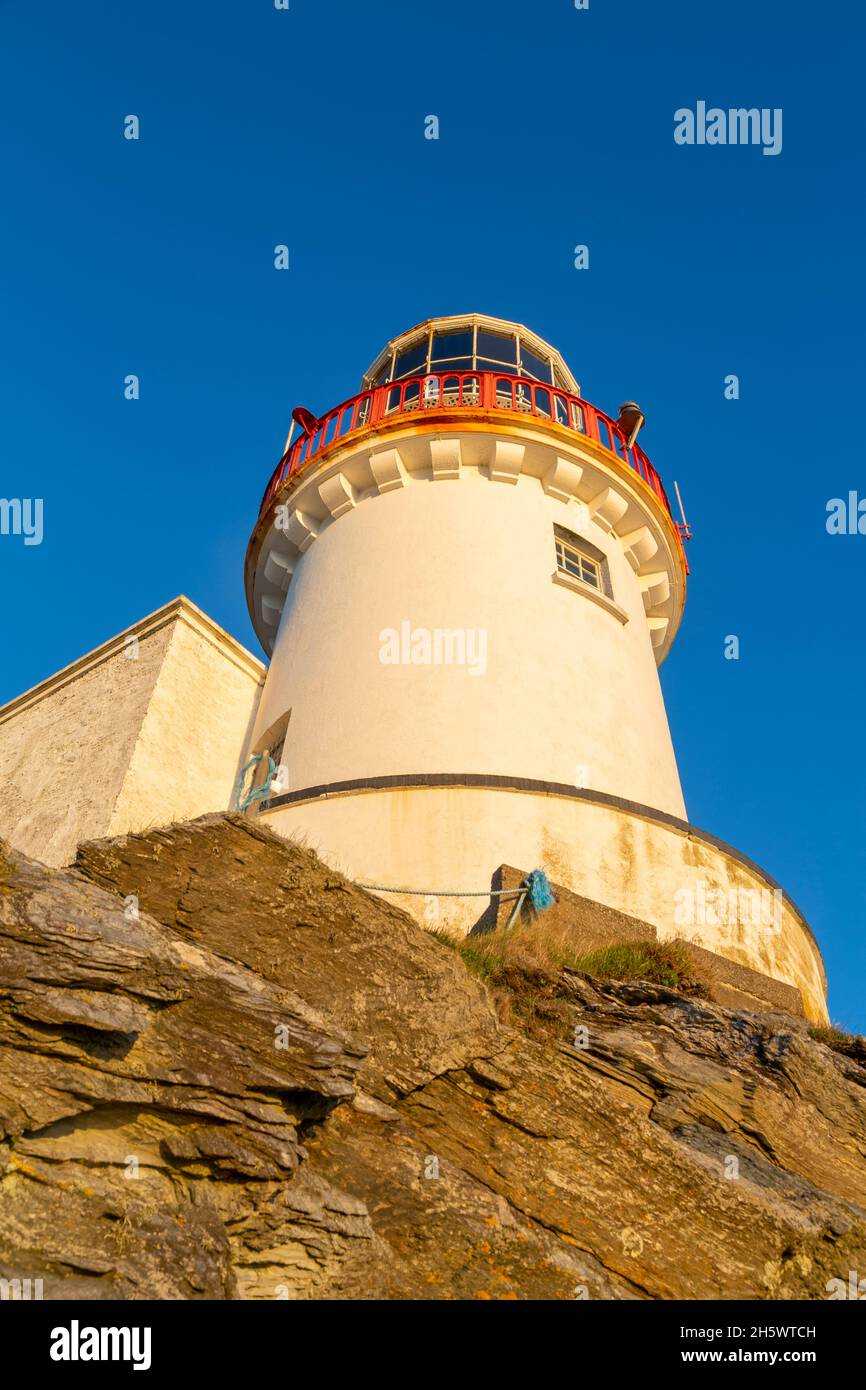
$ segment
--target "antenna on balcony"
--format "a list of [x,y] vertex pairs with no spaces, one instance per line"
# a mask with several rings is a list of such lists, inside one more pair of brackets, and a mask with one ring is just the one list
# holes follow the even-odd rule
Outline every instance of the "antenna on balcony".
[[692,531],[686,518],[678,484],[674,479],[674,487],[682,520],[681,525],[681,534],[684,539],[691,539],[692,535]]
[[626,447],[630,449],[635,442],[640,430],[645,423],[645,417],[639,406],[634,401],[627,401],[620,406],[619,416],[616,422],[626,439]]

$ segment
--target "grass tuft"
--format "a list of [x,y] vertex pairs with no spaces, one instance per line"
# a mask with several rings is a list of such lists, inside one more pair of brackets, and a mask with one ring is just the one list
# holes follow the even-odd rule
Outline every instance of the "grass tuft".
[[576,968],[596,978],[623,981],[646,981],[677,989],[691,989],[697,983],[688,953],[679,945],[654,941],[638,941],[601,949],[579,957]]
[[549,927],[541,917],[537,922],[520,922],[510,930],[500,929],[493,932],[456,938],[441,929],[432,933],[439,940],[453,948],[463,959],[471,972],[488,981],[494,979],[505,971],[519,971],[531,974],[545,973],[556,974],[562,967],[577,968],[578,955],[565,930]]
[[809,1026],[809,1035],[815,1040],[846,1056],[866,1066],[866,1037],[847,1033],[835,1025],[829,1027]]
[[650,941],[638,941],[587,952],[578,952],[566,929],[547,927],[541,918],[537,923],[518,924],[509,931],[503,930],[456,939],[441,929],[432,934],[458,952],[474,974],[487,981],[495,980],[505,972],[519,971],[530,974],[544,973],[555,975],[563,968],[577,970],[601,979],[627,981],[642,980],[675,988],[692,988],[696,982],[691,961],[686,951],[680,945]]
[[543,917],[534,922],[522,922],[508,929],[458,939],[441,929],[431,933],[460,956],[470,972],[490,987],[500,1021],[519,1023],[534,1032],[544,1031],[567,1037],[573,1029],[573,1019],[558,978],[563,969],[579,971],[602,980],[645,981],[694,992],[701,991],[686,952],[679,946],[651,941],[629,943],[587,953],[578,951],[566,928],[547,925]]

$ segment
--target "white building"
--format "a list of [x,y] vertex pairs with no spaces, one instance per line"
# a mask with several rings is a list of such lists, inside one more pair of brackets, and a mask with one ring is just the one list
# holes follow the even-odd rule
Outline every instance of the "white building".
[[282,767],[279,788],[258,810],[277,832],[302,837],[357,881],[413,893],[388,895],[421,920],[468,932],[484,910],[484,899],[443,895],[484,891],[499,864],[538,868],[569,889],[652,923],[662,938],[687,937],[729,958],[800,987],[812,1016],[824,1017],[825,980],[817,946],[799,912],[754,864],[688,824],[657,671],[674,640],[684,609],[687,569],[681,532],[653,464],[627,436],[643,417],[624,408],[622,427],[587,403],[559,353],[524,327],[479,314],[431,320],[392,340],[364,375],[360,392],[317,420],[300,413],[308,429],[294,439],[270,481],[248,549],[245,579],[251,619],[271,660],[250,749],[271,750]]
[[[560,353],[522,326],[476,314],[431,320],[391,341],[364,375],[359,393],[319,418],[296,410],[299,426],[267,487],[246,555],[246,588],[251,619],[270,662],[268,671],[184,600],[129,630],[183,623],[184,643],[172,637],[171,651],[197,658],[189,681],[154,648],[138,683],[121,667],[73,708],[66,672],[0,710],[0,771],[23,789],[37,766],[46,785],[42,816],[0,791],[0,833],[36,855],[83,839],[228,807],[225,791],[252,755],[260,760],[246,772],[247,812],[282,835],[302,837],[328,861],[362,884],[375,885],[419,920],[467,933],[488,909],[492,877],[501,865],[543,869],[555,884],[650,924],[662,939],[684,938],[800,991],[808,1017],[826,1021],[826,983],[817,944],[798,909],[755,864],[688,823],[658,675],[683,616],[687,570],[682,537],[659,476],[633,437],[643,418],[630,402],[617,422],[586,402]],[[131,742],[129,775],[115,789],[110,815],[101,806],[58,837],[46,834],[53,756],[38,730],[63,724],[55,703],[65,691],[67,721],[111,699],[114,723],[123,716],[117,689],[125,691],[147,738]],[[197,739],[196,720],[218,722],[187,766],[160,753],[179,744],[169,712],[174,699],[185,738]],[[125,634],[106,645],[118,659]]]

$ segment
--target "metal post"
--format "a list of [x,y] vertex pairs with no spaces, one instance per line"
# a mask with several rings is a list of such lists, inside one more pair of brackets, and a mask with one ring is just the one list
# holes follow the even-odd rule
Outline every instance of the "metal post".
[[520,894],[515,903],[506,926],[505,931],[510,930],[518,918],[522,910],[528,892],[528,888],[522,886]]

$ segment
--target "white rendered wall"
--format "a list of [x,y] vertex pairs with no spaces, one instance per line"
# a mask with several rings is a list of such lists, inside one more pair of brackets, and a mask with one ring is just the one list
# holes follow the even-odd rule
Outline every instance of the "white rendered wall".
[[264,676],[263,665],[182,595],[0,709],[0,835],[25,853],[53,866],[70,863],[83,840],[125,833],[229,808],[241,755],[247,743]]
[[[390,492],[374,492],[331,521],[295,563],[256,726],[255,737],[291,708],[284,758],[289,772],[288,791],[344,780],[393,774],[474,772],[575,783],[682,816],[685,812],[639,580],[617,537],[590,521],[582,533],[608,557],[614,598],[627,622],[583,594],[555,584],[554,522],[579,532],[581,509],[547,494],[536,476],[521,475],[515,483],[491,480],[480,468],[466,467],[454,480],[413,475]],[[468,665],[386,665],[379,659],[384,629],[399,629],[405,619],[415,628],[486,632],[486,666],[474,675]]]
[[[483,788],[424,787],[361,792],[281,807],[262,815],[261,822],[284,836],[301,838],[333,866],[362,884],[431,889],[431,898],[388,894],[386,900],[400,906],[424,925],[463,934],[470,930],[488,905],[488,898],[437,898],[436,891],[482,891],[490,887],[491,875],[503,862],[524,869],[540,868],[564,887],[654,925],[662,939],[684,938],[801,990],[807,1016],[815,1023],[827,1023],[826,982],[818,948],[793,905],[753,866],[694,831],[663,823],[622,808],[571,797]],[[758,914],[738,900],[739,891],[761,894]],[[711,894],[724,894],[724,906],[713,908]]]
[[[681,561],[671,523],[639,478],[591,441],[531,420],[407,424],[398,419],[333,450],[290,488],[283,530],[265,513],[251,542],[247,595],[262,641],[274,651],[251,747],[291,714],[283,755],[290,793],[347,782],[465,774],[577,786],[685,820],[685,811],[656,668],[674,637],[685,597]],[[332,793],[274,805],[262,822],[285,836],[297,836],[358,882],[416,889],[484,892],[500,864],[542,869],[567,888],[651,923],[663,937],[681,936],[802,990],[809,1018],[826,1021],[825,985],[819,952],[796,909],[783,901],[772,930],[746,922],[676,921],[678,895],[768,889],[762,872],[688,827],[577,794],[473,787],[399,786]],[[486,659],[474,675],[470,665],[382,664],[382,633],[418,629],[486,633]],[[554,582],[556,523],[582,536],[607,557],[615,607]],[[422,896],[388,896],[424,923],[467,932],[486,906],[485,898],[438,898],[432,907]]]

